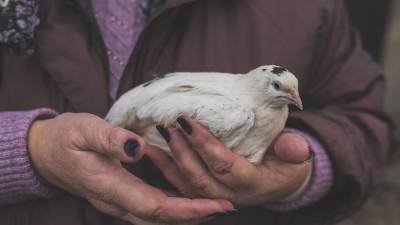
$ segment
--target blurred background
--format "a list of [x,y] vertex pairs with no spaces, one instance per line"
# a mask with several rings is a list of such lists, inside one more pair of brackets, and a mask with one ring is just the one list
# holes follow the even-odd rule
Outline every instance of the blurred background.
[[[385,109],[394,121],[397,127],[400,127],[400,0],[347,0],[349,9],[350,16],[354,26],[359,30],[364,40],[365,47],[381,65],[385,73],[387,82],[386,89]],[[396,149],[395,154],[391,156],[381,183],[362,210],[351,218],[339,224],[342,225],[400,225],[400,149]],[[398,129],[393,136],[400,138],[400,133]]]

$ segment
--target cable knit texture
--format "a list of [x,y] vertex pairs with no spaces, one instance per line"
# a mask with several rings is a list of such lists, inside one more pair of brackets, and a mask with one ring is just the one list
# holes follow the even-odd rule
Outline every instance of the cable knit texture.
[[[0,112],[0,205],[19,202],[39,197],[50,197],[57,191],[42,184],[39,179],[35,174],[30,164],[27,149],[27,135],[31,122],[40,117],[53,117],[57,113],[48,109],[38,109],[33,111],[23,112]],[[110,96],[115,97],[117,87],[127,60],[144,25],[145,18],[141,17],[146,14],[143,11],[143,0],[140,0],[140,4],[135,0],[114,0],[110,1],[100,0],[98,1],[93,1],[96,17],[105,40],[108,51],[110,63]],[[329,190],[332,185],[332,170],[330,162],[324,148],[310,135],[304,132],[292,129],[288,129],[284,132],[296,132],[304,136],[307,140],[311,148],[315,153],[311,178],[296,195],[287,200],[268,205],[267,209],[278,211],[288,211],[297,209],[313,203],[321,199]],[[142,12],[136,12],[141,9]]]
[[15,203],[39,197],[51,197],[56,191],[43,185],[39,180],[32,167],[31,166],[29,156],[27,149],[27,133],[32,122],[36,119],[54,117],[57,113],[48,109],[35,109],[37,110],[22,112],[0,112],[0,206],[9,203]]
[[139,4],[139,0],[97,0],[92,2],[96,18],[100,26],[101,32],[105,41],[110,67],[110,81],[109,86],[111,99],[115,99],[119,81],[139,35],[144,27],[145,21],[144,15]]

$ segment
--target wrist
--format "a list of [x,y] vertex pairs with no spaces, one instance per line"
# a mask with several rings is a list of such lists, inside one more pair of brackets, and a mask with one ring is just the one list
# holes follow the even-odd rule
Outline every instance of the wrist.
[[41,151],[43,145],[42,143],[45,139],[44,135],[47,125],[52,119],[38,119],[33,122],[30,127],[28,133],[28,138],[27,148],[32,167],[37,173],[39,175],[42,182],[47,185],[51,185],[51,184],[47,178],[45,171],[42,164],[40,162],[42,161],[40,155],[40,149]]
[[31,158],[33,158],[38,150],[40,145],[40,141],[43,133],[46,121],[47,120],[35,120],[31,125],[28,132],[28,152]]
[[55,117],[58,113],[53,110],[45,108],[40,108],[28,111],[20,111],[0,112],[0,136],[5,137],[0,142],[0,154],[7,157],[0,157],[0,165],[6,170],[0,170],[0,180],[5,181],[0,183],[0,205],[20,202],[40,197],[51,197],[57,194],[58,191],[45,185],[38,174],[33,168],[32,161],[30,157],[28,149],[29,133],[32,123],[38,119],[42,119]]

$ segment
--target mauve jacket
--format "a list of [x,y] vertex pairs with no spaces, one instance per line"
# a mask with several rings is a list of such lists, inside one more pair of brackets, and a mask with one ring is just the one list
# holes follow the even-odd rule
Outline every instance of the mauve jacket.
[[[327,150],[334,168],[334,185],[331,192],[317,204],[293,212],[275,213],[258,207],[242,209],[235,213],[220,217],[206,224],[226,225],[287,224],[330,224],[357,210],[371,191],[379,176],[389,148],[389,124],[382,111],[383,89],[384,80],[380,70],[362,49],[359,38],[350,27],[342,0],[167,0],[165,5],[153,16],[141,35],[122,78],[119,95],[136,85],[151,79],[154,74],[162,74],[175,71],[212,71],[242,73],[263,64],[277,64],[286,67],[298,76],[302,98],[305,106],[305,111],[291,113],[288,122],[288,126],[306,130],[318,138]],[[42,0],[39,12],[41,23],[35,30],[35,52],[31,55],[16,55],[6,48],[0,49],[0,111],[28,110],[40,107],[52,108],[60,112],[88,112],[101,116],[105,115],[110,106],[108,94],[108,66],[106,50],[93,14],[89,0]],[[42,199],[0,208],[0,224],[76,225],[93,224],[123,224],[123,222],[100,213],[84,200],[67,194],[51,199]],[[151,181],[155,173],[145,160],[135,168],[135,173]]]

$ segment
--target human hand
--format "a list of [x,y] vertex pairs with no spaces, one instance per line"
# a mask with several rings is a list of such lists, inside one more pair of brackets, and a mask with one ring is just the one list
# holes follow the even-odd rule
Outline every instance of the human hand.
[[192,199],[170,196],[160,190],[148,185],[130,173],[122,167],[120,162],[133,163],[139,160],[143,155],[146,147],[144,142],[138,135],[118,127],[114,127],[98,117],[90,114],[83,114],[64,113],[53,119],[39,120],[33,123],[29,132],[29,151],[34,168],[48,183],[74,194],[85,198],[101,211],[114,216],[133,222],[139,220],[172,224],[176,222],[195,221],[217,212],[225,212],[234,208],[232,204],[224,200]]
[[307,143],[302,136],[292,133],[281,134],[272,145],[261,165],[257,166],[250,163],[244,158],[235,154],[228,149],[206,129],[198,123],[188,118],[179,118],[178,122],[184,132],[180,132],[177,128],[158,128],[160,132],[168,142],[173,156],[172,158],[161,151],[153,148],[145,153],[152,159],[156,166],[160,168],[166,178],[182,193],[186,196],[195,197],[220,198],[229,200],[238,207],[257,206],[284,198],[295,192],[303,184],[311,169],[311,164],[307,159],[310,154]]

